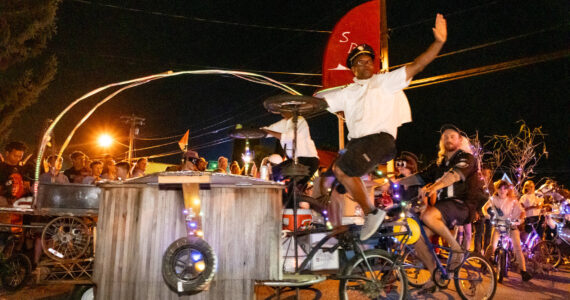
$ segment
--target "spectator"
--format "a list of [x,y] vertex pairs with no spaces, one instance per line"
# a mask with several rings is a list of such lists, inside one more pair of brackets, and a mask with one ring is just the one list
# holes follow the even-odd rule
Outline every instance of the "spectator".
[[218,168],[213,172],[223,173],[227,173],[228,161],[227,157],[221,156],[218,158]]
[[145,176],[145,173],[148,162],[148,159],[146,158],[142,158],[138,159],[132,171],[132,178]]
[[198,170],[197,166],[200,159],[197,152],[190,150],[189,150],[184,153],[182,163],[180,167],[180,171],[198,171]]
[[[68,177],[69,181],[72,183],[81,183],[82,177],[82,170],[85,166],[85,163],[86,157],[84,153],[80,151],[74,151],[70,156],[70,158],[72,162],[72,167],[64,171],[64,175]],[[81,178],[80,182],[78,180]]]
[[234,175],[241,175],[242,171],[240,167],[238,162],[237,161],[233,161],[230,167],[230,173]]
[[120,162],[115,164],[116,170],[116,180],[123,181],[129,178],[130,178],[130,174],[131,164],[126,161],[122,161]]
[[90,164],[91,174],[87,176],[84,178],[82,183],[87,184],[93,184],[99,181],[101,181],[101,176],[103,168],[103,162],[98,160],[95,160]]
[[40,175],[39,179],[40,183],[52,183],[65,184],[70,183],[68,178],[63,173],[59,173],[62,167],[63,158],[56,155],[52,155],[48,157],[47,161],[49,168],[47,172]]
[[204,157],[200,157],[200,161],[199,159],[197,167],[199,171],[206,171],[208,163]]
[[27,174],[21,164],[26,148],[25,144],[18,142],[10,142],[5,147],[5,154],[4,159],[0,164],[0,206],[11,206],[14,201],[30,193],[30,183],[29,178],[31,178],[31,174]]
[[117,175],[117,171],[115,166],[115,162],[112,157],[105,157],[105,159],[103,163],[103,172],[101,176],[101,179],[108,180],[116,180]]

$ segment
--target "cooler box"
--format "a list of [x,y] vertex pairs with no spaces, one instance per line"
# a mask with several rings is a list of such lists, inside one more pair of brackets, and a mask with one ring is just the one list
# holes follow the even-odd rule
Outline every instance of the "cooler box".
[[[297,209],[297,228],[302,229],[308,227],[312,222],[312,214],[310,209]],[[293,209],[283,209],[283,230],[295,231],[293,226],[294,220]]]

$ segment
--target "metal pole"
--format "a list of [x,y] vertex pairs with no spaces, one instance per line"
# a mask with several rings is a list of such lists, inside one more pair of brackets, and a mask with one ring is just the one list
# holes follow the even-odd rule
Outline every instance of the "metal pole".
[[382,71],[388,71],[389,67],[388,52],[388,34],[387,21],[386,4],[386,0],[380,0],[380,32],[381,60],[382,65],[381,68]]
[[[380,16],[381,50],[381,70],[386,72],[389,70],[388,41],[387,15],[386,10],[386,0],[380,0]],[[394,173],[394,160],[390,160],[387,164],[387,174]]]

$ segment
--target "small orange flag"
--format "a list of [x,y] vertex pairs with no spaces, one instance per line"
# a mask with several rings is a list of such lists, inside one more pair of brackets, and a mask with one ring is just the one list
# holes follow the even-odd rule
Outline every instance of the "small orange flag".
[[180,148],[182,151],[186,151],[187,150],[189,134],[189,130],[187,130],[183,137],[181,139],[178,143]]

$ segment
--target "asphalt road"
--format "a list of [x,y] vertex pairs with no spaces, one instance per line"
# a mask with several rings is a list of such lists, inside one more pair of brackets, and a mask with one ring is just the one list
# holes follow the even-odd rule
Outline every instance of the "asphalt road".
[[[519,274],[510,272],[508,278],[504,279],[503,283],[498,285],[494,299],[503,300],[544,300],[548,299],[557,300],[565,300],[570,299],[570,265],[568,264],[548,274],[536,275],[530,282],[522,282]],[[0,291],[0,300],[18,300],[22,299],[31,300],[52,300],[59,299],[63,300],[67,299],[73,289],[73,285],[69,284],[52,284],[46,285],[28,286],[17,292],[13,293],[8,293],[4,291]],[[301,290],[300,291],[300,299],[305,300],[317,299],[329,300],[338,299],[338,281],[329,280]],[[409,299],[431,299],[443,300],[460,299],[452,282],[447,289],[432,294],[416,295],[417,290],[412,290]],[[277,298],[273,295],[274,291],[268,287],[256,287],[256,299],[260,300],[272,300]],[[284,291],[281,295],[281,299],[286,300],[294,300],[295,291]]]
[[[494,299],[503,300],[544,300],[548,299],[557,300],[566,300],[570,299],[570,265],[567,264],[548,274],[535,275],[535,278],[528,282],[522,282],[520,274],[511,272],[509,273],[509,277],[504,279],[503,284],[498,284]],[[329,280],[305,289],[300,290],[300,299],[304,300],[315,299],[320,299],[327,300],[338,299],[338,281]],[[411,290],[409,299],[433,299],[442,300],[461,299],[456,291],[453,283],[449,283],[448,289],[439,291],[432,294],[417,295],[417,290]],[[258,287],[256,290],[256,297],[263,300],[278,299],[274,296],[272,296],[273,290],[267,287]],[[281,293],[281,299],[286,300],[290,300],[294,299],[295,291],[287,291]]]

